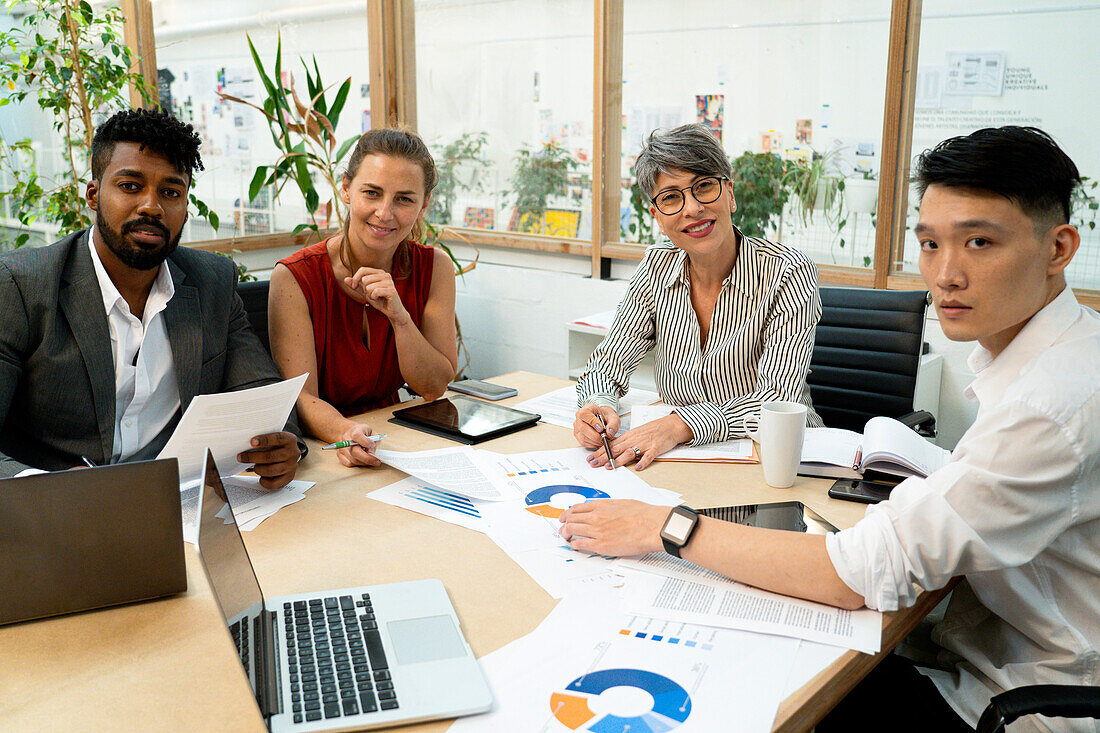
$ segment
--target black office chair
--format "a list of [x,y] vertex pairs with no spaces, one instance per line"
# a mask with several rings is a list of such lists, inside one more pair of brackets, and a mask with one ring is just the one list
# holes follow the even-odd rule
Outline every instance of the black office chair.
[[1082,718],[1100,719],[1100,687],[1067,685],[1029,685],[1009,690],[993,697],[980,718],[976,733],[1001,733],[1007,725],[1024,715],[1039,714],[1051,717]]
[[237,283],[237,291],[242,299],[251,327],[265,347],[270,350],[268,326],[268,303],[269,281],[265,280],[241,282]]
[[913,413],[913,404],[917,373],[922,353],[925,315],[929,295],[924,291],[896,291],[830,287],[820,287],[823,314],[817,326],[808,382],[814,407],[826,426],[862,432],[867,420],[879,414],[899,419],[926,436],[934,436],[935,417],[927,413]]

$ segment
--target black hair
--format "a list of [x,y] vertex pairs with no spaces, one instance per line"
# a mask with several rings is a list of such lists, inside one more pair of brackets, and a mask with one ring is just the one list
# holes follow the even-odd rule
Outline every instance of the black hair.
[[1068,224],[1071,214],[1071,201],[1075,189],[1082,181],[1077,167],[1049,134],[1035,127],[1006,126],[981,129],[967,135],[950,138],[918,156],[913,182],[921,199],[929,186],[934,184],[952,188],[965,188],[994,193],[1006,198],[1021,208],[1032,221],[1056,224]]
[[204,169],[198,149],[202,140],[190,125],[159,109],[150,110],[137,108],[120,111],[98,126],[94,134],[91,147],[92,178],[99,181],[109,163],[117,142],[131,142],[139,144],[142,149],[148,148],[166,157],[178,172],[188,174],[189,178],[193,178],[195,171]]

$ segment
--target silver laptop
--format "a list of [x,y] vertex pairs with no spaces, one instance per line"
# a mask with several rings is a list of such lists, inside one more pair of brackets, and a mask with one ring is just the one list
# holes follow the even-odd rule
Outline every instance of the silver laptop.
[[150,599],[182,592],[187,589],[177,462],[173,459],[118,464],[78,470],[52,472],[0,480],[0,624],[9,623]]
[[441,581],[427,580],[296,594],[264,599],[212,456],[208,451],[199,525],[199,548],[205,568],[261,710],[271,731],[356,730],[485,712],[491,707],[492,695],[479,664],[460,631],[460,624]]

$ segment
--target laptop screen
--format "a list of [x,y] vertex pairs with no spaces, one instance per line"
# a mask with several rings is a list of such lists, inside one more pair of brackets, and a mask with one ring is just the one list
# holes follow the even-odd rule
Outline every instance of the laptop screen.
[[228,624],[234,624],[244,614],[254,617],[263,606],[263,599],[259,584],[231,509],[212,454],[208,450],[207,454],[199,524],[199,549],[216,599],[219,603]]

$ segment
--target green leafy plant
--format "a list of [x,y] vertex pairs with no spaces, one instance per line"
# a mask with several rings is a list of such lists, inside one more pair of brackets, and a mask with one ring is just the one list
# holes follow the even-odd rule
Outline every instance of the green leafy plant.
[[534,150],[526,146],[517,151],[515,159],[516,166],[511,181],[516,202],[518,231],[540,234],[544,228],[544,216],[550,197],[566,195],[568,185],[568,173],[578,166],[569,151],[557,141],[551,141]]
[[639,244],[653,244],[656,240],[654,229],[654,220],[649,210],[650,202],[648,195],[640,187],[637,182],[634,166],[630,167],[630,177],[633,182],[630,188],[630,204],[632,215],[625,225],[620,224],[620,235],[623,239],[630,237]]
[[483,153],[488,139],[487,132],[464,133],[457,139],[435,150],[434,158],[438,175],[438,180],[427,215],[427,220],[443,225],[451,224],[452,210],[460,190],[475,191],[484,191],[484,185],[479,173],[490,166]]
[[787,180],[788,164],[772,153],[753,153],[745,151],[740,157],[731,160],[732,174],[731,180],[737,207],[732,217],[734,223],[746,236],[763,237],[768,229],[778,222],[791,193]]
[[325,96],[332,86],[324,87],[315,55],[312,69],[301,59],[306,76],[308,103],[302,101],[296,90],[293,74],[288,75],[288,84],[283,85],[281,34],[278,39],[272,74],[268,73],[250,37],[246,36],[251,55],[266,94],[261,105],[219,92],[223,99],[251,107],[262,113],[267,119],[272,138],[280,154],[274,164],[257,166],[249,187],[248,198],[253,200],[264,186],[272,186],[275,199],[287,183],[293,182],[304,199],[311,221],[295,226],[294,233],[309,229],[320,234],[317,216],[320,209],[322,195],[314,181],[314,173],[321,178],[329,196],[327,210],[336,215],[338,226],[342,226],[344,218],[337,168],[360,136],[356,134],[338,143],[335,131],[351,88],[351,77],[343,81],[330,103]]
[[795,197],[795,211],[805,227],[813,222],[815,210],[821,210],[827,221],[835,225],[838,230],[843,228],[844,199],[843,194],[845,183],[842,175],[836,165],[836,156],[840,149],[836,148],[824,154],[814,152],[809,162],[796,161],[789,163],[785,178],[785,184]]
[[[30,138],[9,143],[7,136],[0,143],[0,167],[13,183],[8,190],[0,191],[0,201],[11,202],[4,205],[25,228],[40,220],[58,225],[62,231],[73,231],[90,225],[91,219],[85,205],[83,192],[90,177],[90,150],[95,118],[129,106],[128,85],[133,85],[147,102],[155,99],[156,90],[147,90],[141,77],[130,72],[131,54],[122,37],[123,19],[120,8],[108,5],[95,11],[87,0],[34,0],[30,2],[4,0],[3,6],[15,18],[22,16],[21,23],[0,33],[0,106],[23,102],[29,98],[54,119],[54,127],[61,136],[64,168],[56,178],[47,178],[38,171]],[[192,194],[190,199],[198,215],[218,229],[218,215]],[[31,235],[24,231],[13,238],[15,247],[24,245]]]
[[1100,202],[1092,192],[1096,190],[1098,185],[1097,180],[1082,176],[1080,185],[1074,189],[1071,200],[1071,211],[1077,214],[1079,218],[1074,224],[1080,229],[1087,227],[1090,231],[1095,230],[1097,217],[1100,212]]

